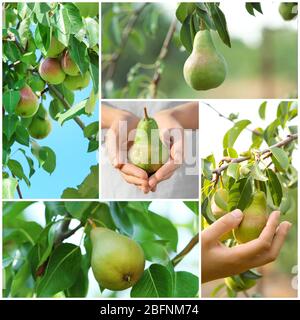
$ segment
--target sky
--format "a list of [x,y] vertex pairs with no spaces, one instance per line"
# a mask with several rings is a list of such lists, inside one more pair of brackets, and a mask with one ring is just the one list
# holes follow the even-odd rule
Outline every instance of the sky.
[[[42,146],[49,146],[56,154],[56,169],[51,175],[43,170],[38,168],[38,164],[28,148],[17,143],[14,145],[13,150],[20,148],[25,149],[28,155],[34,159],[36,171],[34,175],[30,178],[31,184],[29,189],[23,180],[19,183],[23,197],[28,199],[45,198],[49,199],[60,198],[64,189],[68,187],[75,187],[80,184],[89,173],[91,166],[98,163],[97,152],[87,153],[88,141],[83,135],[81,128],[72,120],[65,122],[62,127],[58,122],[51,119],[52,125],[52,131],[49,136],[42,140],[35,140]],[[29,167],[22,153],[12,151],[12,158],[21,163],[27,177],[29,172]],[[92,81],[89,86],[85,90],[75,92],[75,100],[74,105],[86,98],[87,98],[92,88]],[[80,116],[85,125],[98,120],[99,111],[98,105],[92,116]],[[47,110],[50,102],[49,96],[44,104]]]

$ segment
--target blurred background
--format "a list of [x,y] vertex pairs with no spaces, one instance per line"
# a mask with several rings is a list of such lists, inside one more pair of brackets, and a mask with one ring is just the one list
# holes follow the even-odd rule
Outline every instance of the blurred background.
[[[297,297],[297,266],[298,262],[297,243],[297,215],[298,211],[297,204],[297,188],[293,189],[289,189],[291,193],[291,197],[294,201],[295,207],[287,212],[281,219],[292,222],[292,227],[279,256],[276,261],[257,269],[263,276],[257,283],[255,287],[247,291],[250,295],[254,295],[266,297]],[[232,127],[233,123],[219,116],[216,112],[204,103],[200,103],[200,157],[204,158],[213,153],[217,161],[221,160],[223,153],[222,143],[224,134]],[[253,129],[259,127],[265,128],[268,124],[276,118],[277,107],[280,101],[268,101],[266,109],[266,117],[264,121],[259,117],[258,112],[259,107],[263,101],[257,100],[225,100],[221,101],[217,100],[210,100],[209,104],[219,112],[228,117],[232,113],[239,114],[239,120],[246,119],[252,121],[248,128]],[[251,132],[244,130],[240,135],[235,144],[235,148],[238,152],[245,151],[251,143]],[[209,297],[217,286],[225,282],[221,279],[207,283],[202,285],[202,297]],[[297,149],[293,154],[292,164],[299,172],[299,153]],[[225,288],[219,292],[218,297],[227,297]],[[298,125],[298,119],[296,116],[288,125]],[[286,135],[279,127],[280,136],[285,139]],[[239,297],[245,297],[243,293],[239,293]],[[261,148],[262,149],[268,146],[264,143]],[[201,139],[201,137],[209,137],[209,139]],[[216,130],[216,128],[221,128],[221,130]]]
[[[215,44],[218,49],[224,56],[228,65],[228,74],[224,83],[216,89],[198,92],[188,87],[183,77],[182,69],[188,54],[181,45],[179,38],[180,23],[177,24],[177,30],[170,45],[167,56],[163,63],[163,72],[159,85],[158,97],[164,98],[280,98],[297,97],[297,19],[287,22],[283,20],[278,11],[279,2],[270,1],[261,3],[263,15],[257,12],[255,18],[245,10],[245,3],[240,2],[236,3],[227,1],[221,3],[220,7],[225,14],[232,45],[231,49],[225,46],[216,33],[212,31]],[[103,98],[118,98],[125,97],[130,98],[147,97],[147,93],[144,89],[148,84],[147,75],[151,81],[153,74],[153,67],[158,55],[170,24],[174,18],[177,6],[176,2],[161,3],[151,3],[144,8],[138,19],[125,47],[120,48],[123,30],[134,9],[140,7],[143,3],[102,3],[102,72]],[[120,54],[112,78],[105,72],[110,59]],[[139,79],[132,80],[128,74],[131,68],[137,64],[141,64],[138,70]],[[135,81],[133,90],[128,90],[128,81]]]

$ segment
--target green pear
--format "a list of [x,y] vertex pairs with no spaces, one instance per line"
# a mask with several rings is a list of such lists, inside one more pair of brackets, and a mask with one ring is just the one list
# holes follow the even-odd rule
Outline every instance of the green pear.
[[[219,188],[215,193],[212,198],[211,201],[211,211],[213,215],[216,219],[218,219],[225,215],[227,212],[228,214],[228,208],[229,194],[227,190],[223,188]],[[224,234],[219,240],[221,241],[225,241],[234,237],[232,231],[229,231]]]
[[49,119],[46,110],[44,110],[45,112],[45,116],[41,117],[42,112],[39,111],[33,118],[29,126],[28,127],[28,131],[31,137],[35,138],[36,139],[43,139],[47,137],[50,133],[52,129],[51,121]]
[[75,90],[81,90],[85,88],[89,85],[90,80],[90,76],[88,72],[87,72],[83,75],[80,74],[76,76],[71,76],[67,75],[65,79],[64,84],[66,88],[72,91]]
[[100,286],[115,291],[124,290],[134,285],[141,277],[144,271],[145,263],[144,253],[141,247],[133,240],[123,235],[108,229],[100,227],[96,227],[91,230],[92,251],[91,264],[94,275]]
[[147,109],[144,107],[144,119],[140,120],[137,127],[135,138],[134,142],[128,153],[129,162],[144,170],[149,174],[156,172],[169,158],[169,153],[166,147],[162,142],[159,135],[159,131],[158,126],[156,122],[153,118],[149,118],[147,113]]
[[281,2],[279,6],[279,12],[281,16],[284,20],[289,21],[295,18],[298,14],[297,2]]
[[51,58],[56,58],[65,48],[65,47],[56,37],[52,36],[51,39],[49,47],[47,51],[46,57]]
[[185,80],[189,86],[196,90],[207,90],[218,87],[222,84],[225,79],[227,71],[226,61],[222,55],[218,53],[215,47],[209,30],[199,30],[195,36],[193,46],[193,50],[191,54],[185,62],[183,72]]
[[47,82],[51,84],[56,84],[54,85],[60,84],[64,81],[66,76],[61,67],[60,61],[58,59],[54,58],[46,58],[46,59],[42,61],[39,67],[39,73],[42,79]]
[[19,116],[23,118],[29,118],[33,116],[38,110],[39,106],[38,98],[37,97],[32,90],[30,86],[26,85],[20,90],[20,99],[15,109],[15,113]]
[[267,205],[265,193],[261,191],[254,192],[253,198],[251,203],[244,211],[244,216],[242,221],[238,227],[234,231],[234,236],[238,243],[245,243],[252,240],[258,238],[261,232],[264,228],[267,222],[268,217],[267,210]]
[[237,292],[242,291],[248,290],[249,289],[256,285],[256,280],[254,279],[247,278],[242,274],[239,275],[225,278],[224,281],[227,287],[233,291]]

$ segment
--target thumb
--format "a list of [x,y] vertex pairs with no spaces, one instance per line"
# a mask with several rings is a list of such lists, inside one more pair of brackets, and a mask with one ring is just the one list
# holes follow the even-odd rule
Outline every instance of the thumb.
[[241,223],[243,216],[242,210],[236,209],[235,210],[225,215],[219,219],[211,225],[206,229],[205,230],[206,235],[206,239],[211,242],[217,241],[222,235],[230,231],[235,228]]

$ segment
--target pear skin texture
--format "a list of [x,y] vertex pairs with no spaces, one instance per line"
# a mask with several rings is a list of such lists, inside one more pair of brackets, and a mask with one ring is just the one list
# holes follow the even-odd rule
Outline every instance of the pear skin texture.
[[245,243],[258,238],[261,232],[264,228],[267,222],[268,217],[267,210],[266,195],[261,191],[257,191],[254,195],[251,203],[249,207],[244,210],[244,215],[243,219],[238,228],[234,229],[234,236],[238,243]]
[[39,67],[39,73],[42,79],[47,82],[51,84],[58,84],[62,83],[65,79],[66,76],[61,67],[61,65],[58,59],[54,58],[46,58],[46,59],[42,61]]
[[158,126],[156,122],[153,118],[149,118],[146,114],[144,119],[140,120],[137,127],[135,138],[134,142],[128,153],[129,162],[144,170],[149,174],[152,174],[158,170],[169,158],[169,153],[167,148],[161,141],[159,134]]
[[69,52],[67,51],[65,51],[62,57],[61,64],[62,68],[66,75],[75,76],[79,75],[80,71],[78,67],[75,62],[74,62],[70,56]]
[[65,47],[58,39],[53,36],[52,35],[50,45],[47,51],[46,57],[50,58],[54,58],[58,57],[58,56],[65,48]]
[[43,119],[39,117],[34,117],[31,123],[28,128],[28,129],[30,136],[36,139],[43,139],[47,137],[50,133],[52,129],[51,121],[47,119]]
[[289,21],[293,19],[297,16],[297,3],[291,2],[281,2],[279,6],[279,12],[281,16],[285,21]]
[[72,91],[77,90],[81,90],[85,88],[89,85],[90,80],[90,76],[88,72],[87,72],[83,75],[80,74],[76,76],[71,76],[67,75],[65,80],[64,83],[65,87],[70,90]]
[[33,116],[38,111],[39,105],[38,99],[37,97],[32,90],[28,85],[25,85],[20,91],[20,99],[15,109],[15,113],[19,116],[23,118],[29,118]]
[[92,251],[91,265],[95,277],[100,286],[113,291],[121,291],[133,286],[141,277],[144,271],[145,261],[144,252],[138,243],[127,237],[111,230],[104,228],[93,228],[90,233],[93,248]]
[[193,47],[193,51],[186,61],[184,65],[183,72],[185,80],[189,86],[196,90],[207,90],[215,88],[222,84],[226,77],[227,69],[226,62],[223,56],[219,53],[217,51],[215,47],[209,30],[199,30],[194,39]]
[[[217,205],[215,200],[216,194],[217,192],[222,199],[225,203],[228,203],[229,197],[228,191],[225,189],[219,188],[221,189],[216,190],[216,192],[213,196],[211,202],[211,211],[215,218],[218,219],[228,213],[227,210],[225,210]],[[219,240],[222,242],[227,240],[233,238],[233,233],[231,230],[223,235],[222,236]]]

